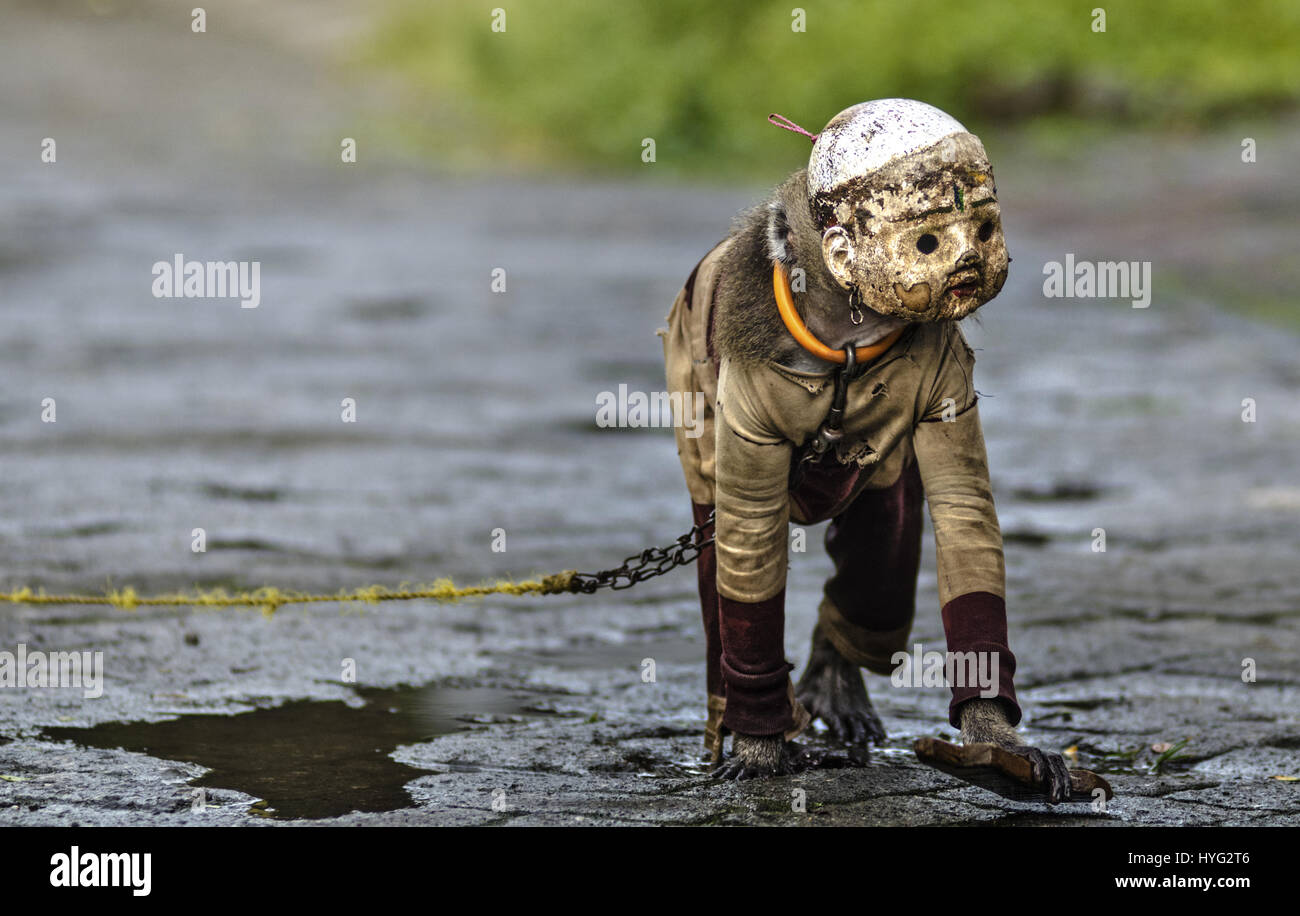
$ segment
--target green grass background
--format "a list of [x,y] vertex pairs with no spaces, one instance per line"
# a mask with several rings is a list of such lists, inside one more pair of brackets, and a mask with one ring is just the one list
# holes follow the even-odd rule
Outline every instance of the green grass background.
[[[765,0],[485,0],[391,0],[364,56],[369,64],[389,72],[425,113],[402,128],[421,152],[454,168],[492,165],[613,172],[641,167],[641,139],[654,137],[660,174],[748,178],[785,165],[803,140],[768,126],[767,113],[778,110],[815,133],[837,110],[865,99],[895,96],[921,98],[982,126],[1011,123],[1058,138],[1080,128],[1209,128],[1226,120],[1292,108],[1300,94],[1300,1],[1286,0],[1141,0],[1121,3],[862,0],[805,1],[807,32],[791,31],[793,2]],[[505,9],[506,32],[491,31],[493,7]],[[1093,8],[1106,9],[1106,32],[1093,32]]]

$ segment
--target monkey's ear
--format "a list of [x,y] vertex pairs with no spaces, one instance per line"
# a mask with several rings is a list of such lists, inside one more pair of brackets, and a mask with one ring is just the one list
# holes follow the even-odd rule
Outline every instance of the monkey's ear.
[[839,226],[831,226],[825,232],[822,239],[823,257],[825,264],[838,284],[845,289],[849,289],[852,282],[850,266],[854,256],[853,247],[846,230]]
[[789,243],[790,228],[784,203],[778,199],[769,203],[767,225],[767,250],[770,258],[781,263],[789,269],[795,262],[795,254]]

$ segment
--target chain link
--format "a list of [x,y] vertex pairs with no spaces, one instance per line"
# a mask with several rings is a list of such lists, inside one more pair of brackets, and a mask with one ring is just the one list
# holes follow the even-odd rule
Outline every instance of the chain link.
[[695,562],[703,550],[714,543],[714,536],[703,537],[705,531],[714,524],[715,513],[710,513],[708,519],[681,536],[669,547],[648,547],[638,554],[627,557],[620,567],[593,573],[574,573],[568,591],[586,594],[591,594],[602,588],[617,590],[630,588],[638,583],[664,574],[674,569]]

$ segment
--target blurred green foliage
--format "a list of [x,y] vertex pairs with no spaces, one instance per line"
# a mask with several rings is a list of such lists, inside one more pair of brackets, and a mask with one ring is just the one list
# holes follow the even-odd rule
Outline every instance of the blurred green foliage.
[[[1300,95],[1300,2],[1290,0],[1132,0],[1123,3],[858,0],[511,0],[393,0],[367,52],[372,63],[390,69],[416,97],[425,115],[406,125],[410,137],[448,165],[515,164],[608,171],[641,167],[642,138],[655,138],[658,172],[746,177],[790,162],[792,149],[806,150],[806,141],[768,126],[765,116],[778,111],[815,133],[838,110],[865,99],[905,95],[935,103],[980,131],[990,123],[1082,121],[1129,127],[1202,126],[1239,114],[1255,114],[1292,106]],[[806,33],[791,30],[796,4],[806,11]],[[1106,9],[1106,31],[1093,32],[1093,8]],[[491,30],[494,6],[505,9],[505,32]]]

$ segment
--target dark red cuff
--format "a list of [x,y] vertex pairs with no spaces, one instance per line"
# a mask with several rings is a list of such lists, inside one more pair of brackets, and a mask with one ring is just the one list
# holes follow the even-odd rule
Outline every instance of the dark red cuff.
[[788,694],[789,672],[794,668],[784,658],[784,588],[778,594],[764,601],[753,603],[736,601],[720,596],[720,625],[722,648],[721,671],[727,694],[723,724],[734,732],[757,736],[781,734],[793,728],[793,713]]
[[[997,657],[996,698],[1002,701],[1008,712],[1010,724],[1014,726],[1020,722],[1022,715],[1015,691],[1013,680],[1017,662],[1008,645],[1008,631],[1005,599],[989,592],[973,592],[953,598],[941,610],[949,653],[986,653]],[[966,701],[983,696],[982,688],[976,683],[960,687],[953,685],[948,719],[954,728],[961,728],[959,706]]]

